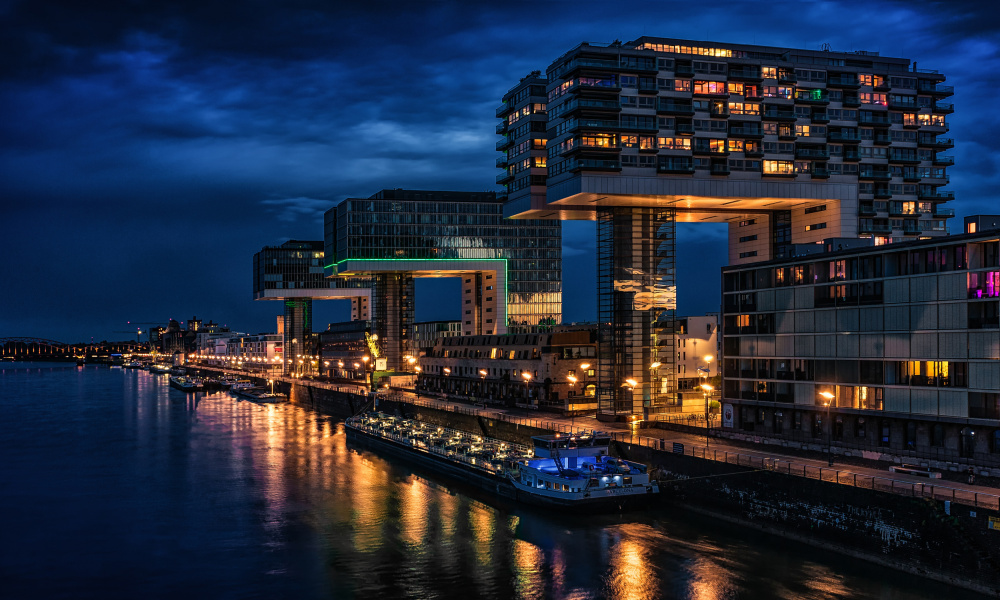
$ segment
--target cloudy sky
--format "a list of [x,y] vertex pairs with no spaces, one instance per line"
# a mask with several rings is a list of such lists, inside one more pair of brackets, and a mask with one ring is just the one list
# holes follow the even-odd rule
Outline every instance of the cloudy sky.
[[[741,2],[736,3],[536,1],[284,2],[0,1],[0,336],[34,336],[60,340],[127,339],[128,321],[187,320],[192,314],[250,332],[273,330],[277,304],[252,301],[252,254],[265,245],[322,237],[322,214],[332,201],[389,188],[495,190],[494,110],[504,92],[530,70],[544,70],[554,58],[582,41],[630,40],[644,35],[809,48],[863,49],[916,60],[920,68],[941,69],[956,88],[956,113],[949,118],[957,165],[951,171],[958,215],[997,211],[998,155],[993,147],[1000,136],[995,98],[1000,87],[1000,14],[989,1]],[[681,312],[697,314],[718,307],[718,268],[726,256],[722,229],[700,226],[680,230]],[[564,238],[565,320],[590,320],[595,314],[592,223],[566,223]],[[418,319],[457,318],[460,308],[448,283],[418,287]],[[317,324],[347,318],[347,306],[335,301],[317,309]]]

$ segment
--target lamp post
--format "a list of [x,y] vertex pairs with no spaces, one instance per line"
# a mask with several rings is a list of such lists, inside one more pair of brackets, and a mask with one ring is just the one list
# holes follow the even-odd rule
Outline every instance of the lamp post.
[[419,398],[420,394],[419,376],[422,370],[421,366],[415,366],[414,369],[417,375],[417,380],[414,386],[416,397]]
[[591,366],[589,363],[583,363],[579,366],[583,372],[584,381],[583,384],[584,391],[583,394],[586,399],[587,393],[587,383],[588,371]]
[[[571,414],[571,434],[573,431],[573,424],[575,420],[575,413],[572,409],[569,398],[567,400],[567,407]],[[575,384],[578,380],[576,376],[570,375],[566,377],[570,382],[570,387],[575,387]]]
[[819,393],[820,396],[825,399],[824,405],[826,408],[827,432],[828,450],[828,465],[833,467],[832,442],[832,422],[830,422],[830,409],[835,397],[830,391],[824,391]]
[[274,384],[274,380],[272,379],[268,379],[268,383],[270,384],[271,388],[270,390],[272,395],[274,393],[273,388]]
[[524,378],[526,385],[525,389],[526,393],[525,400],[526,398],[526,405],[530,405],[530,390],[529,383],[532,377],[530,373],[526,372],[522,372],[522,377]]
[[368,388],[369,392],[372,391],[372,386],[373,382],[369,378],[368,367],[370,358],[367,354],[361,358],[364,364],[364,376],[366,385]]
[[709,399],[711,392],[715,389],[709,384],[705,383],[700,386],[703,390],[705,401],[706,432],[706,447],[708,446],[710,437],[710,412]]

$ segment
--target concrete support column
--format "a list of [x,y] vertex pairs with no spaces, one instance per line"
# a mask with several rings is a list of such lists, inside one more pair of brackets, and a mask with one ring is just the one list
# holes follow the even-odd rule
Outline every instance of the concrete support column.
[[[298,356],[308,352],[308,339],[312,332],[312,298],[286,298],[284,302],[283,347],[283,373],[288,374],[295,371],[298,367]],[[289,360],[296,361],[289,364]]]
[[373,327],[378,336],[378,343],[382,352],[382,356],[387,358],[387,370],[402,370],[404,362],[403,356],[416,352],[412,346],[414,311],[414,281],[413,276],[405,273],[386,273],[375,275],[373,280],[372,309]]

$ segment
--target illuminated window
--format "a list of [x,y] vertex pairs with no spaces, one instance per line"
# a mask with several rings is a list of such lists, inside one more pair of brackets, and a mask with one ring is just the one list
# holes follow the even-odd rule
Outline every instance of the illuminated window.
[[762,67],[762,77],[766,79],[777,79],[777,67]]
[[744,141],[737,139],[728,139],[728,148],[730,152],[742,152],[744,149]]
[[806,231],[813,231],[827,228],[825,227],[828,225],[824,222],[825,223],[819,223],[807,225],[805,228]]
[[794,174],[794,166],[792,161],[764,160],[763,163],[763,172],[765,175],[772,174],[784,175],[785,174]]
[[671,138],[673,137],[660,137],[658,141],[661,149],[676,150],[691,150],[691,138],[683,137]]
[[741,82],[728,82],[727,86],[728,93],[741,95],[744,93],[744,84]]
[[726,94],[726,83],[717,81],[699,81],[694,81],[694,93],[699,94]]

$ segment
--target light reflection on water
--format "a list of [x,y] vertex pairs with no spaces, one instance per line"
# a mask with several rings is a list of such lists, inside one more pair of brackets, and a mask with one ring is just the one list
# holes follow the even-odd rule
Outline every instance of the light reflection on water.
[[472,490],[347,445],[341,422],[293,405],[259,406],[218,393],[187,395],[169,387],[166,377],[133,370],[14,363],[0,365],[0,518],[0,578],[7,597],[126,598],[214,597],[383,598],[688,598],[698,600],[730,598],[958,598],[970,595],[736,528],[665,511],[605,516],[566,516],[489,503]]

